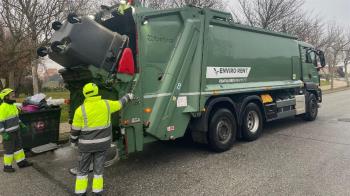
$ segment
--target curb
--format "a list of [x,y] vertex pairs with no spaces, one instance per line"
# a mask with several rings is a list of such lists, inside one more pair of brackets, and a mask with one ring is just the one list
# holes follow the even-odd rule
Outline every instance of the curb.
[[329,94],[343,91],[350,90],[350,87],[341,87],[343,88],[339,88],[331,90],[332,89],[322,91],[324,95],[325,94]]
[[[60,133],[59,138],[59,140],[57,144],[60,145],[64,144],[69,142],[69,137],[70,133]],[[0,143],[0,157],[2,157],[4,155],[5,151],[3,150],[3,146],[1,141]]]

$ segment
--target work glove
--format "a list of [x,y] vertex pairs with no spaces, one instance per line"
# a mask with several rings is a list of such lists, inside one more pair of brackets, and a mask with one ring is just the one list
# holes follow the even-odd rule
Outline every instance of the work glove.
[[130,94],[127,94],[124,96],[119,100],[123,106],[127,105],[125,104],[132,100],[134,99],[134,95],[132,93],[128,93]]
[[28,131],[28,127],[22,122],[19,123],[20,129],[20,131],[23,133],[27,133]]
[[129,100],[133,100],[134,98],[134,94],[130,93],[129,93],[125,96],[127,96]]
[[2,133],[3,142],[4,141],[9,141],[11,138],[9,133],[6,132]]

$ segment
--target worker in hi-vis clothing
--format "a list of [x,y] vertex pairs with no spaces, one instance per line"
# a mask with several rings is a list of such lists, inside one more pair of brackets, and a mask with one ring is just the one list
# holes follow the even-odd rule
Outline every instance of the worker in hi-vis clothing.
[[7,173],[16,172],[12,165],[13,160],[15,160],[19,168],[23,168],[25,167],[32,166],[32,163],[28,162],[25,157],[25,154],[22,148],[22,142],[20,134],[20,129],[23,125],[19,118],[19,111],[16,105],[14,105],[15,101],[16,100],[12,100],[13,93],[12,89],[7,88],[1,91],[0,94],[1,105],[0,106],[0,133],[2,134],[4,151],[5,151],[4,158],[4,172],[9,172]]
[[97,85],[93,83],[88,83],[83,88],[83,94],[85,97],[84,103],[76,109],[73,120],[71,132],[71,140],[72,144],[78,144],[79,154],[80,152],[79,159],[78,172],[76,177],[75,190],[75,194],[80,195],[86,195],[86,192],[88,184],[88,174],[91,161],[93,164],[93,170],[94,176],[92,186],[92,190],[95,195],[101,195],[103,190],[103,172],[105,159],[107,150],[111,147],[112,133],[111,114],[118,111],[129,101],[134,98],[132,94],[128,94],[120,99],[119,101],[103,100],[99,94],[99,90]]

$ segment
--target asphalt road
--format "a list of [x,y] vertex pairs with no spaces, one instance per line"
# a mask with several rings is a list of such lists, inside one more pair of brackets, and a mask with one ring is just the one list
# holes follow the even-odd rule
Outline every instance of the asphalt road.
[[[144,152],[132,155],[128,160],[123,161],[105,170],[105,186],[109,195],[247,195],[350,195],[350,91],[343,91],[337,93],[325,95],[323,104],[317,120],[313,122],[308,122],[295,118],[287,119],[265,125],[263,136],[258,140],[250,143],[242,142],[237,142],[231,150],[218,154],[208,151],[206,147],[182,142],[156,143],[147,146]],[[67,147],[53,152],[31,158],[36,163],[34,168],[18,170],[16,174],[5,174],[0,171],[0,195],[68,195],[73,192],[74,177],[68,174],[68,169],[77,162],[73,150]]]

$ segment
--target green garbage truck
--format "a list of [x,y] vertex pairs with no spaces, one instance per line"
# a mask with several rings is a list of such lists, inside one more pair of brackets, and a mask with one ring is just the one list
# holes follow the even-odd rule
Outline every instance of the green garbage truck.
[[157,141],[175,140],[189,134],[195,142],[206,144],[215,151],[221,152],[230,149],[237,139],[252,141],[258,139],[262,132],[264,123],[288,117],[299,116],[311,122],[316,119],[319,106],[322,101],[322,93],[319,87],[320,83],[319,69],[326,65],[323,52],[306,43],[298,41],[297,38],[286,34],[273,32],[236,23],[230,14],[211,9],[188,6],[183,8],[162,10],[155,10],[138,7],[131,7],[122,14],[106,9],[94,17],[80,16],[71,13],[65,22],[56,22],[51,26],[56,30],[49,47],[38,48],[38,54],[42,57],[46,55],[66,68],[60,71],[71,94],[70,119],[78,106],[83,103],[82,87],[88,82],[93,82],[100,86],[102,98],[116,100],[126,93],[133,93],[136,98],[119,113],[112,116],[114,139],[123,155],[143,150],[145,144]]

